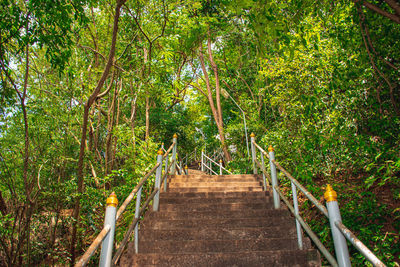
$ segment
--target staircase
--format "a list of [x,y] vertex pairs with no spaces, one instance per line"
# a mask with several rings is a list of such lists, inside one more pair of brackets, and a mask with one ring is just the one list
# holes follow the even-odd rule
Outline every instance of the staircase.
[[286,208],[274,210],[270,192],[263,192],[260,177],[253,175],[229,175],[211,176],[195,170],[189,170],[189,175],[177,175],[169,177],[168,192],[160,193],[160,208],[158,212],[148,211],[140,228],[139,243],[139,254],[135,254],[133,242],[129,244],[120,261],[120,266],[275,266],[321,266],[319,253],[311,247],[309,239],[305,238],[304,250],[299,250],[296,236],[295,221]]

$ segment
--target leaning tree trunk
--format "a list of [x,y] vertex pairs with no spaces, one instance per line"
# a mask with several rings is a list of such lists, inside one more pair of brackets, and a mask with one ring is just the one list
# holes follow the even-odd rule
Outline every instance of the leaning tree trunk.
[[212,91],[209,77],[206,69],[204,57],[202,50],[202,44],[200,44],[199,51],[199,58],[204,77],[206,83],[207,91],[206,95],[209,102],[210,107],[219,133],[221,144],[224,154],[226,160],[231,162],[231,156],[228,150],[225,142],[225,138],[223,122],[222,117],[222,111],[220,99],[220,90],[218,72],[217,67],[212,57],[211,50],[211,43],[208,39],[208,47],[209,45],[208,51],[211,64],[213,68],[215,77],[217,81],[216,82],[216,99],[217,105],[215,105],[214,100],[212,95]]
[[79,223],[80,207],[80,203],[81,195],[83,192],[84,177],[83,172],[86,137],[87,129],[89,112],[91,107],[104,84],[104,83],[108,76],[114,60],[115,50],[118,28],[118,23],[120,14],[120,10],[122,6],[127,0],[118,0],[115,9],[113,29],[111,45],[107,62],[105,68],[99,81],[97,85],[85,104],[84,109],[82,128],[80,147],[78,162],[77,173],[77,190],[78,196],[76,197],[74,209],[73,214],[73,224],[71,242],[70,248],[71,258],[70,265],[73,266],[76,258],[75,252],[75,248],[77,236],[77,231]]

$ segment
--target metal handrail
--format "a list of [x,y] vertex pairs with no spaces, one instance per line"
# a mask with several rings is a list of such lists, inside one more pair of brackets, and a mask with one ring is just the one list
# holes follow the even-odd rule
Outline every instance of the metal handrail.
[[297,186],[312,203],[327,217],[328,217],[328,212],[326,208],[306,189],[289,173],[275,160],[272,160],[272,161],[278,169],[280,169],[285,175],[288,178]]
[[210,161],[224,170],[230,174],[232,174],[232,172],[231,172],[225,168],[223,167],[221,163],[218,163],[213,160],[206,155],[204,154],[203,156],[210,160]]
[[213,170],[211,170],[213,169],[206,165],[203,165],[213,173],[216,175],[218,175],[218,173],[217,173]]
[[342,233],[351,244],[354,245],[357,250],[361,253],[375,266],[381,267],[385,266],[372,252],[372,251],[367,248],[343,223],[336,221],[335,224],[336,226]]
[[117,221],[119,218],[133,199],[135,194],[136,194],[143,185],[148,179],[156,170],[160,164],[161,163],[157,163],[140,181],[128,196],[120,207],[117,212],[116,219]]
[[[146,209],[150,202],[155,197],[156,193],[160,190],[159,188],[155,188],[151,195],[148,197],[142,208],[140,208],[137,218],[134,218],[133,222],[132,222],[124,236],[124,237],[120,244],[119,244],[114,256],[112,260],[113,264],[115,264],[118,262],[119,258],[121,255],[125,246],[126,246],[128,240],[136,226],[139,222],[140,218],[144,211]],[[163,176],[161,181],[164,181],[172,167],[172,163],[167,171]]]
[[[304,194],[327,218],[328,216],[328,212],[327,210],[313,195],[305,188],[288,172],[275,160],[273,159],[271,160],[275,165],[276,167],[282,171],[289,180],[295,184]],[[270,158],[267,152],[264,151],[257,143],[252,141],[252,142],[260,151],[265,156],[269,159]]]
[[300,215],[296,214],[294,208],[289,201],[283,194],[279,188],[279,187],[275,186],[275,188],[278,192],[281,198],[285,203],[288,207],[290,211],[295,217],[299,222],[304,230],[307,232],[308,236],[312,239],[314,243],[325,257],[328,261],[333,267],[337,267],[339,265],[334,257],[329,251],[322,243],[319,239],[317,235],[313,232],[308,224],[304,221]]
[[178,172],[178,174],[182,175],[180,174],[182,174],[182,170],[178,163],[175,162]]
[[75,265],[76,266],[82,266],[86,265],[86,264],[94,253],[98,247],[110,231],[111,227],[110,225],[106,225],[102,230],[97,236],[90,246],[86,251],[84,254]]
[[[90,246],[76,264],[75,266],[85,266],[100,244],[103,243],[100,264],[113,264],[117,262],[133,230],[135,230],[135,249],[138,240],[137,233],[138,230],[137,225],[143,212],[154,198],[153,207],[154,212],[158,210],[160,189],[163,181],[166,189],[166,178],[171,169],[176,163],[176,152],[177,136],[174,135],[173,141],[169,149],[165,151],[163,143],[158,153],[157,162],[153,168],[143,177],[120,206],[117,212],[115,211],[118,204],[118,202],[114,193],[107,199],[106,219],[105,225]],[[111,260],[112,249],[107,249],[113,246],[114,234],[116,221],[119,219],[128,206],[132,201],[135,195],[137,195],[136,204],[135,218],[125,235],[115,254],[113,259]],[[140,208],[141,197],[141,193],[143,185],[154,172],[156,172],[155,187],[149,198],[147,199],[142,208]],[[172,149],[173,153],[172,158],[172,163],[167,169],[168,163],[168,156]],[[164,158],[166,173],[162,176],[162,169]],[[162,150],[166,152],[163,156]],[[101,263],[103,259],[105,262]],[[107,237],[111,235],[108,239]]]
[[266,187],[269,186],[271,178],[267,172],[265,168],[265,166],[264,168],[258,160],[255,160],[256,163],[263,173],[265,177],[269,178],[265,180],[265,183],[263,178],[263,182],[264,184],[264,188],[266,191]]
[[[100,244],[104,239],[107,235],[110,230],[110,226],[106,224],[103,228],[81,258],[80,259],[75,265],[76,266],[85,266]],[[128,196],[118,210],[116,216],[115,220],[117,221],[122,214],[133,199],[135,195],[139,190],[152,174],[153,174],[160,164],[161,163],[156,163],[154,167],[148,172],[145,175],[135,187]]]
[[163,159],[163,160],[167,157],[173,148],[176,142],[174,140],[171,145],[168,149],[168,150],[163,149],[165,153],[164,152]]
[[[167,172],[165,172],[161,180],[161,185],[164,183],[167,177],[171,170],[172,166],[175,162],[175,161],[174,159],[169,167]],[[165,189],[164,192],[166,191]]]
[[194,150],[192,153],[191,151],[191,153],[186,155],[182,160],[182,162],[185,162],[186,159],[186,163],[187,165],[187,161],[190,157],[191,156],[196,153],[195,152]]
[[[346,243],[342,237],[334,236],[334,243],[337,257],[340,265],[336,260],[321,242],[317,236],[305,222],[299,214],[297,204],[297,198],[296,187],[300,189],[304,194],[331,222],[331,227],[336,227],[344,237],[350,241],[365,257],[368,260],[375,266],[382,267],[386,266],[341,222],[340,213],[336,200],[329,200],[329,203],[333,203],[335,205],[328,206],[329,210],[324,206],[307,190],[287,171],[275,160],[274,151],[271,145],[269,151],[273,154],[269,154],[260,147],[255,141],[254,135],[252,133],[251,144],[255,146],[252,149],[252,153],[254,172],[256,174],[256,166],[260,168],[265,178],[265,177],[272,182],[273,188],[288,207],[291,212],[296,217],[296,223],[302,226],[314,243],[332,266],[350,266],[350,262]],[[294,208],[284,194],[281,191],[277,183],[277,178],[276,173],[274,174],[272,168],[276,172],[275,167],[271,168],[275,166],[291,181],[293,197]],[[266,156],[270,161],[272,176],[272,180],[264,166],[263,156]],[[262,165],[257,159],[255,148],[257,148],[262,154]],[[297,228],[297,233],[299,241],[299,248],[302,249],[301,238],[300,227]],[[274,204],[275,208],[280,206]],[[332,229],[332,234],[334,235],[334,229]],[[331,193],[333,191],[327,191],[327,193]],[[276,181],[273,180],[275,176]]]
[[132,222],[124,236],[123,240],[122,240],[117,249],[112,260],[113,264],[117,263],[128,241],[130,236],[138,223],[140,219],[140,217],[143,213],[151,201],[152,201],[156,194],[159,190],[157,187],[147,199],[142,208],[140,209],[138,218],[134,218],[133,222]]

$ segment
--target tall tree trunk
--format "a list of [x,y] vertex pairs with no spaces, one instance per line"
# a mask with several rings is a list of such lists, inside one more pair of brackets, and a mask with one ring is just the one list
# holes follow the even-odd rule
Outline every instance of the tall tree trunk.
[[105,165],[105,174],[107,175],[110,173],[111,169],[111,162],[112,154],[111,150],[112,140],[113,134],[112,134],[114,126],[115,119],[116,101],[118,90],[118,84],[116,84],[115,87],[113,96],[110,108],[109,109],[107,114],[108,122],[107,130],[106,145],[106,149],[105,158],[106,156]]
[[105,68],[99,81],[97,85],[85,104],[84,109],[80,147],[78,162],[77,173],[77,190],[78,196],[76,197],[74,210],[73,213],[73,222],[71,242],[70,248],[71,258],[70,265],[73,266],[75,262],[76,257],[75,252],[75,248],[77,235],[77,231],[79,223],[80,211],[80,203],[81,195],[83,192],[84,177],[83,170],[87,128],[89,111],[96,98],[104,84],[104,83],[108,76],[114,60],[115,50],[118,28],[118,24],[120,13],[120,9],[122,5],[127,1],[125,0],[118,0],[115,9],[113,29],[111,45],[107,62]]
[[[150,123],[149,119],[150,115],[150,102],[148,89],[149,89],[147,85],[145,96],[145,142],[147,143],[146,148],[147,150],[148,144],[149,135]],[[144,54],[144,58],[143,77],[141,78],[145,79],[146,73],[146,67],[148,60],[148,51],[145,46],[143,49]],[[150,73],[147,74],[150,75]]]
[[[133,149],[132,161],[133,171],[135,171],[136,153],[136,145],[135,128],[135,124],[137,108],[137,100],[139,92],[139,89],[134,96],[133,100],[132,101],[131,114],[130,119],[129,119],[132,132],[132,141]],[[133,84],[132,87],[132,92],[131,90],[133,96]]]
[[[115,162],[116,156],[117,144],[118,138],[115,134],[114,137],[114,144],[112,153],[111,164],[111,169],[114,169]],[[117,126],[119,125],[120,109],[120,99],[121,98],[117,97],[117,101],[116,114],[115,126]],[[117,96],[118,96],[122,89],[122,79],[121,81],[120,88]]]
[[225,141],[224,129],[222,117],[222,111],[220,99],[220,89],[218,73],[218,69],[213,59],[211,49],[211,42],[209,37],[208,42],[208,51],[210,62],[211,63],[216,81],[216,99],[217,105],[215,106],[214,100],[212,95],[212,91],[209,77],[206,69],[204,57],[202,50],[202,44],[200,44],[199,51],[199,58],[204,77],[206,82],[207,92],[206,96],[207,96],[212,113],[219,133],[221,144],[224,154],[225,158],[228,162],[231,161],[231,156],[227,148]]
[[7,205],[2,195],[2,193],[0,190],[0,211],[3,216],[5,216],[8,212]]
[[106,168],[106,174],[109,174],[110,172],[113,168],[113,154],[112,150],[113,132],[114,127],[116,124],[116,119],[115,121],[117,106],[117,102],[116,104],[118,97],[120,88],[122,85],[122,81],[120,81],[118,85],[117,83],[115,86],[112,103],[109,112],[108,111],[109,117],[109,123],[108,132],[106,140],[106,156],[107,158],[106,163],[107,161]]

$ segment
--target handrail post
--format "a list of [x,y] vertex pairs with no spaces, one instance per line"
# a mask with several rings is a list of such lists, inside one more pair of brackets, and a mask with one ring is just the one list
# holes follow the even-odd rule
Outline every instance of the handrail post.
[[254,143],[255,141],[255,134],[253,133],[252,132],[250,136],[251,138],[251,148],[252,158],[253,170],[253,174],[257,174],[258,173],[257,171],[256,162],[255,164],[256,156],[256,152]]
[[335,222],[342,222],[339,208],[337,200],[337,194],[328,183],[326,188],[326,192],[324,194],[325,199],[328,212],[331,229],[335,251],[336,256],[339,267],[351,267],[350,257],[349,255],[348,248],[345,237],[343,235],[340,231],[335,224]]
[[[160,185],[162,173],[162,165],[163,151],[160,149],[157,153],[157,163],[161,164],[157,167],[156,173],[155,184],[155,190],[158,189],[160,189]],[[158,211],[159,207],[159,196],[160,192],[158,191],[154,197],[153,207],[153,211]]]
[[[168,165],[169,161],[169,154],[167,154],[166,157],[165,162],[165,166],[164,173],[167,173],[168,171],[169,163]],[[164,192],[168,191],[167,190],[168,174],[165,178],[164,183]]]
[[181,155],[177,153],[177,157],[179,161],[179,170],[180,168],[181,174],[182,176],[182,170],[184,173],[183,168],[183,160],[181,156],[180,161],[179,159],[179,155]]
[[202,149],[201,154],[201,171],[204,172],[204,152]]
[[112,257],[113,245],[115,230],[115,225],[118,200],[114,192],[107,198],[106,202],[107,208],[106,206],[105,217],[104,226],[110,225],[110,230],[107,235],[104,239],[102,243],[100,258],[99,267],[106,267],[111,266]]
[[[296,215],[299,215],[298,201],[297,194],[297,190],[296,186],[292,181],[291,183],[293,200],[294,211]],[[298,244],[300,250],[304,249],[303,248],[302,233],[302,231],[300,223],[296,217],[296,225]]]
[[[267,190],[266,175],[265,177],[264,171],[262,171],[263,183],[264,191],[268,191]],[[265,166],[264,155],[265,154],[261,153],[261,163],[264,170],[265,170]]]
[[270,145],[268,149],[269,153],[269,157],[271,174],[272,185],[273,191],[274,207],[275,209],[279,209],[280,207],[280,199],[279,194],[275,188],[276,187],[278,187],[278,182],[277,178],[276,167],[274,163],[273,164],[273,160],[275,160],[274,148]]
[[177,160],[176,162],[177,146],[177,135],[176,132],[173,136],[174,148],[173,146],[172,153],[172,163],[173,161],[172,170],[171,168],[172,175],[175,175],[176,170],[176,166]]
[[[136,194],[136,198],[135,213],[134,215],[135,219],[139,218],[140,209],[141,201],[142,190],[143,186],[140,186],[140,187],[137,193]],[[138,222],[135,226],[134,233],[134,246],[135,252],[137,255],[138,251],[138,245],[139,241],[138,234],[139,236],[138,227]]]
[[221,158],[219,162],[220,163],[219,166],[220,171],[219,169],[220,172],[220,175],[222,175],[222,164],[223,162]]

